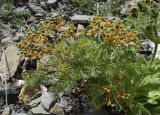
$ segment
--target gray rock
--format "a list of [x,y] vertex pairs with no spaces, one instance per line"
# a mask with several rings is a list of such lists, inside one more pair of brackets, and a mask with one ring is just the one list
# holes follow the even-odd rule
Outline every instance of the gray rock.
[[[15,85],[8,85],[6,86],[7,90],[7,94],[19,94],[21,88]],[[3,95],[5,95],[5,90],[6,90],[4,85],[1,84],[0,87],[0,96]]]
[[39,98],[42,94],[41,90],[40,92],[39,90],[36,94],[31,97],[31,101],[32,100]]
[[1,43],[10,42],[12,41],[11,37],[7,37],[3,39],[2,39]]
[[59,98],[61,99],[60,100],[57,104],[57,106],[62,107],[62,108],[68,106],[69,103],[68,98],[68,97],[63,96]]
[[[94,16],[89,15],[91,16],[87,15],[75,15],[71,17],[71,20],[75,23],[83,24],[88,23],[90,19],[94,18]],[[116,17],[111,16],[107,16],[106,18],[110,20],[112,20]]]
[[16,33],[15,37],[13,37],[13,41],[15,42],[19,42],[23,39],[25,35],[22,33]]
[[43,15],[47,14],[47,12],[39,6],[35,5],[31,3],[28,3],[28,5],[31,11],[36,14],[43,14]]
[[37,19],[33,16],[29,17],[27,20],[28,25],[29,24],[35,21]]
[[[0,46],[4,48],[8,47],[10,44],[13,43],[13,40],[12,37],[7,37],[2,39]],[[2,50],[2,49],[1,49]],[[2,52],[3,52],[3,51]],[[2,55],[1,55],[2,56]]]
[[29,3],[39,4],[39,0],[29,0]]
[[8,105],[7,107],[5,107],[3,112],[2,115],[10,115],[11,113],[11,109]]
[[16,112],[14,109],[11,114],[12,115],[29,115],[27,113],[23,112]]
[[160,32],[158,32],[158,37],[160,37]]
[[60,115],[64,115],[64,113],[63,108],[59,107],[56,103],[55,106],[51,108],[50,112],[51,114]]
[[41,14],[35,14],[35,17],[43,17],[45,15]]
[[12,35],[14,32],[14,30],[8,25],[6,25],[2,23],[0,23],[0,37],[1,35],[0,39],[0,43],[2,39],[7,37],[12,36]]
[[23,6],[22,7],[18,7],[12,11],[14,12],[12,13],[20,13],[25,11],[27,7],[28,6]]
[[40,104],[40,97],[38,98],[33,100],[28,104],[31,108],[35,107]]
[[59,5],[58,4],[57,0],[48,0],[46,3],[47,6],[51,6],[51,7],[55,8]]
[[11,115],[11,113],[13,109],[15,106],[14,104],[11,104],[6,107],[4,109],[3,113],[0,115]]
[[82,15],[75,15],[71,17],[71,20],[76,23],[88,23],[91,17],[92,18],[94,16]]
[[49,111],[54,105],[55,105],[56,101],[53,97],[53,94],[49,92],[44,91],[43,93],[42,91],[41,102],[41,103],[45,110]]
[[29,110],[29,113],[31,113],[27,115],[29,115],[33,114],[34,115],[50,115],[50,113],[45,111],[45,109],[43,108],[41,104],[39,104],[39,105]]
[[[4,51],[1,58],[1,62],[0,65],[1,65],[0,69],[3,73],[4,72],[9,75],[9,71],[11,76],[12,77],[16,74],[17,70],[17,69],[19,65],[22,60],[22,55],[21,57],[19,49],[14,45],[10,45],[12,46],[8,46],[5,51],[5,53],[4,55]],[[8,72],[8,68],[6,68],[5,56],[3,56],[6,54],[8,66],[9,68],[9,70]]]
[[[147,39],[142,43],[143,49],[143,51],[151,51],[152,53],[153,54],[155,47],[154,41],[153,43],[151,40]],[[157,50],[155,58],[156,58],[160,59],[160,45],[159,43]],[[148,48],[144,47],[146,46],[150,47]]]

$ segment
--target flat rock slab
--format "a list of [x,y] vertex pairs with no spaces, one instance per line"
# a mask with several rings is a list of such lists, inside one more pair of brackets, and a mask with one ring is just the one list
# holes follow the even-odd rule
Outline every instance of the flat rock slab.
[[41,103],[44,109],[48,111],[55,105],[56,98],[55,100],[52,94],[53,93],[47,92],[43,92],[41,96]]
[[13,36],[11,35],[15,32],[14,31],[9,25],[4,24],[0,22],[0,41],[4,38],[11,36]]
[[48,13],[39,6],[35,5],[31,3],[28,3],[28,5],[31,11],[36,14],[45,14]]
[[83,15],[75,15],[71,17],[71,20],[76,23],[88,23],[91,18],[93,18],[93,16]]
[[58,3],[57,0],[48,0],[46,3],[46,5],[50,6],[57,7]]
[[7,61],[9,68],[9,71],[8,71],[6,71],[8,68],[6,66],[5,56],[4,51],[1,58],[0,68],[2,73],[3,72],[4,72],[8,74],[9,76],[9,72],[10,71],[11,77],[13,77],[14,76],[21,61],[22,57],[23,56],[19,55],[20,51],[19,50],[15,45],[10,45],[12,46],[8,46],[5,51],[6,55]]
[[[76,23],[83,23],[81,24],[85,23],[88,23],[90,19],[94,18],[96,16],[83,15],[75,15],[71,17],[71,20]],[[116,17],[111,16],[107,16],[109,17],[105,17],[108,18],[110,20],[114,19]]]
[[[39,106],[32,108],[33,109],[29,110],[29,113],[31,113],[34,115],[50,115],[50,113],[46,112],[44,108],[43,108],[41,104],[37,105]],[[30,115],[32,114],[28,114]]]

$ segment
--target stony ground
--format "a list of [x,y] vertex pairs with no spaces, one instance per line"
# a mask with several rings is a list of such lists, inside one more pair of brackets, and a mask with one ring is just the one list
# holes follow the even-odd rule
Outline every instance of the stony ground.
[[[54,114],[59,115],[63,115],[72,109],[71,103],[74,99],[70,94],[66,95],[60,95],[58,100],[52,96],[52,93],[48,92],[48,89],[42,85],[39,90],[35,88],[27,89],[23,87],[24,83],[21,74],[23,71],[23,66],[25,62],[27,62],[27,66],[32,68],[36,67],[34,62],[28,62],[26,58],[21,55],[16,55],[20,53],[18,48],[16,47],[15,43],[19,42],[25,37],[24,26],[11,24],[4,20],[4,21],[0,22],[0,47],[1,45],[0,52],[1,61],[0,66],[0,77],[1,75],[0,84],[0,114],[5,115],[49,115]],[[68,0],[15,0],[14,8],[12,13],[17,13],[23,11],[28,11],[32,12],[32,15],[26,18],[25,21],[26,24],[36,23],[45,19],[52,16],[56,16],[62,14],[66,16],[66,20],[72,20],[77,26],[82,27],[87,24],[92,15],[81,15],[77,14],[76,9],[75,11],[69,7],[69,3]],[[146,55],[147,58],[151,58],[150,57],[154,48],[153,43],[147,39],[144,43],[141,54]],[[160,45],[156,57],[160,59]],[[99,113],[87,113],[87,115],[92,114],[99,114],[103,115],[102,111]],[[129,9],[122,9],[123,13],[131,10]],[[0,11],[3,11],[3,7],[4,6],[0,5]],[[6,90],[7,91],[8,103],[6,100]],[[113,16],[109,16],[108,19],[113,19]],[[106,2],[105,0],[101,0],[100,3]],[[5,79],[7,79],[7,85],[5,85]],[[7,102],[9,106],[5,108]],[[6,78],[6,73],[9,78]],[[23,101],[23,104],[19,103]],[[89,109],[88,109],[90,111],[94,111]],[[7,64],[6,62],[7,59]]]

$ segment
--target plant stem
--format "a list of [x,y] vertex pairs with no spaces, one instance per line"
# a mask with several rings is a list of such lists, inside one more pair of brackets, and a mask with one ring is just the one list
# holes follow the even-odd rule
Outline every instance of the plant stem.
[[152,63],[155,58],[157,52],[158,46],[158,44],[156,42],[155,45],[153,56],[151,62]]

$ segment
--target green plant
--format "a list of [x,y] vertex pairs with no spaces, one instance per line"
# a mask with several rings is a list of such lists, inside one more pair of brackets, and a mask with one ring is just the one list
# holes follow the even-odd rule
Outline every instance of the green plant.
[[136,18],[132,17],[128,18],[128,22],[130,26],[131,25],[137,30],[140,32],[146,34],[144,35],[148,37],[148,39],[149,39],[153,42],[155,43],[155,47],[153,56],[152,60],[154,59],[157,51],[158,45],[160,42],[159,38],[160,38],[158,35],[158,31],[160,31],[160,23],[159,19],[160,15],[160,10],[158,4],[154,1],[143,1],[145,2],[141,2],[138,4],[139,8],[137,15],[137,17]]
[[71,0],[71,4],[73,7],[74,8],[77,10],[78,10],[79,13],[84,13],[89,14],[87,13],[91,14],[89,13],[94,13],[94,9],[95,10],[93,6],[95,5],[95,4],[94,0]]
[[117,1],[113,0],[109,0],[108,3],[107,7],[108,7],[109,12],[113,14],[114,15],[120,15],[120,11],[121,11],[123,5],[125,4],[126,0],[115,0]]
[[86,85],[85,86],[89,98],[93,105],[111,106],[113,106],[121,110],[125,110],[129,114],[135,114],[139,113],[138,115],[144,114],[146,115],[150,115],[156,110],[149,106],[153,106],[158,110],[160,97],[159,88],[160,81],[159,80],[159,74],[160,60],[154,60],[152,65],[150,65],[150,61],[144,60],[146,59],[135,56],[136,51],[135,47],[131,45],[127,46],[124,46],[113,48],[104,42],[99,41],[95,42],[92,38],[85,38],[83,37],[71,43],[64,41],[57,44],[56,47],[55,55],[51,58],[53,66],[57,71],[56,73],[59,80],[56,84],[53,85],[52,89],[54,93],[63,91],[66,92],[70,91],[73,88],[76,81],[84,80]]
[[[154,60],[152,64],[146,60],[142,57],[138,57],[135,55],[138,47],[136,47],[137,41],[133,42],[135,40],[130,36],[132,40],[124,43],[119,41],[129,39],[125,36],[121,37],[121,34],[116,37],[116,40],[114,36],[111,40],[104,40],[109,37],[104,36],[103,32],[110,35],[110,33],[118,32],[123,33],[128,32],[124,29],[121,30],[114,28],[118,23],[120,28],[124,27],[126,26],[120,26],[121,24],[119,21],[115,20],[115,22],[109,21],[106,19],[101,20],[98,17],[97,22],[94,19],[88,27],[87,37],[79,37],[73,41],[69,41],[66,39],[56,43],[55,48],[54,54],[51,59],[51,66],[56,69],[56,74],[59,80],[58,82],[53,85],[52,89],[54,93],[57,92],[57,93],[62,91],[67,92],[71,90],[76,82],[82,80],[86,83],[85,87],[90,100],[92,104],[100,107],[105,106],[113,106],[121,110],[125,110],[126,113],[131,114],[136,114],[141,115],[143,114],[150,115],[157,110],[158,114],[159,102],[159,81],[157,81],[159,78],[159,60]],[[93,37],[103,38],[94,40]],[[155,106],[156,110],[152,110],[154,109],[149,106]],[[107,31],[106,28],[110,30],[111,31]],[[115,40],[120,42],[113,42]],[[116,34],[111,34],[113,36]],[[105,25],[109,24],[109,26]],[[94,36],[98,34],[98,36]],[[121,39],[124,37],[125,39]],[[150,94],[153,93],[153,95]]]
[[[160,91],[159,93],[160,86],[159,75],[160,63],[160,59],[154,59],[148,61],[142,57],[137,57],[136,54],[140,43],[136,36],[135,31],[124,24],[120,19],[110,20],[100,17],[96,17],[90,21],[89,26],[83,30],[79,30],[80,34],[77,36],[74,25],[68,22],[69,23],[64,22],[62,18],[55,18],[53,22],[47,20],[45,25],[36,26],[38,31],[31,31],[27,34],[32,37],[28,39],[27,43],[41,43],[39,39],[39,31],[43,36],[46,35],[54,37],[59,30],[61,26],[69,25],[69,29],[63,32],[62,33],[62,39],[55,41],[54,49],[47,65],[50,68],[54,71],[52,77],[56,78],[59,80],[53,84],[51,90],[58,95],[59,92],[69,92],[75,85],[79,81],[84,81],[84,87],[87,92],[90,101],[92,105],[97,107],[102,108],[102,106],[112,106],[120,110],[124,110],[127,114],[136,115],[149,115],[153,114],[158,115],[159,111]],[[34,83],[30,81],[32,79],[32,75],[35,76],[32,81],[36,82],[33,84],[38,84],[42,83],[43,74],[45,76],[50,73],[47,69],[44,73],[40,70],[36,70],[38,71],[31,74],[31,79],[29,77],[25,77],[29,85]],[[28,50],[27,48],[21,47],[27,52]],[[31,38],[36,35],[35,39]],[[36,49],[31,49],[34,51]]]
[[37,71],[28,71],[26,72],[22,75],[25,82],[25,86],[28,87],[39,87],[40,84],[45,83],[45,82],[48,78],[47,77],[47,73],[45,71],[39,70],[35,70]]
[[23,54],[27,57],[31,58],[32,59],[36,59],[38,60],[42,58],[43,54],[48,54],[53,52],[54,46],[54,37],[56,36],[56,32],[63,26],[64,26],[65,22],[62,16],[54,18],[53,18],[42,23],[38,24],[34,26],[31,25],[27,26],[26,33],[26,39],[18,43],[17,45],[20,49],[22,54]]

